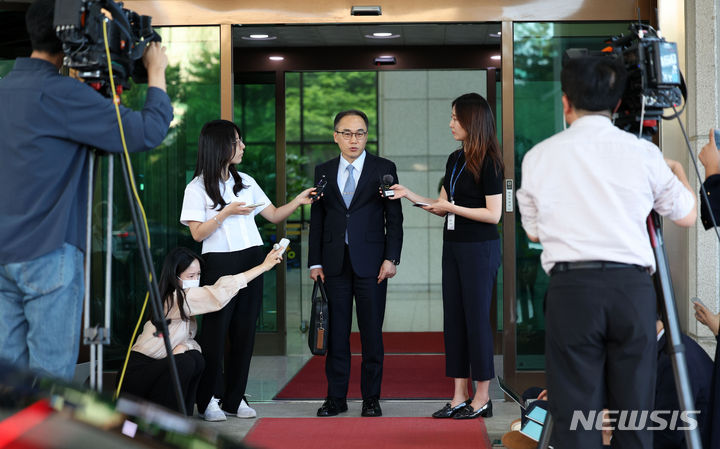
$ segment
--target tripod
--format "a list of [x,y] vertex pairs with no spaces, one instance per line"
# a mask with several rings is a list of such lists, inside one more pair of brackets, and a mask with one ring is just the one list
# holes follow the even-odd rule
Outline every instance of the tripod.
[[[684,346],[681,339],[681,334],[667,256],[665,249],[659,215],[653,210],[647,219],[647,226],[657,268],[655,280],[656,290],[662,299],[664,328],[666,333],[667,351],[672,361],[673,371],[680,409],[684,411],[695,410],[684,351]],[[548,449],[554,420],[548,412],[538,444],[538,449]],[[698,428],[689,429],[690,426],[686,426],[685,434],[687,449],[703,449]]]
[[[83,344],[90,346],[90,388],[102,391],[103,357],[103,346],[110,343],[110,320],[112,256],[113,182],[114,158],[113,154],[108,154],[108,176],[106,239],[106,253],[104,319],[103,326],[91,324],[90,299],[91,258],[86,255],[85,264],[84,329],[83,336]],[[151,309],[151,320],[158,331],[155,335],[163,338],[178,407],[181,413],[187,414],[183,394],[169,337],[167,322],[163,315],[162,299],[160,297],[155,270],[153,265],[145,226],[141,225],[139,205],[134,199],[129,161],[126,152],[126,157],[121,157],[123,177],[132,219],[149,294]],[[93,190],[95,180],[96,162],[99,151],[93,150],[89,159],[86,247],[89,254],[91,250]]]

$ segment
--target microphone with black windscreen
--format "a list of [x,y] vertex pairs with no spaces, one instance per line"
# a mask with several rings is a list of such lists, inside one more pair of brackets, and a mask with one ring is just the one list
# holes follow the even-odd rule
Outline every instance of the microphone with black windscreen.
[[387,198],[394,197],[395,193],[390,187],[395,183],[394,176],[390,174],[386,174],[382,176],[381,185],[381,193],[383,198]]

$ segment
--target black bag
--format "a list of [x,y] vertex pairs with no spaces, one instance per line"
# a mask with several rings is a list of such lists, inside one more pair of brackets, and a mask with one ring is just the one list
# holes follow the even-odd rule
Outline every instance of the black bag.
[[[327,353],[329,330],[328,298],[322,280],[318,277],[313,288],[311,314],[308,339],[308,343],[311,353],[315,355],[324,355]],[[318,290],[320,294],[318,297]]]

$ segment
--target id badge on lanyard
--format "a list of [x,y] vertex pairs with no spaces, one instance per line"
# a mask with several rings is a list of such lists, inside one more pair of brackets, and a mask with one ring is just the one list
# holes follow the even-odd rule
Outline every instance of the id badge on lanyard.
[[[448,213],[447,216],[447,230],[451,231],[455,229],[455,214],[453,213]],[[450,204],[455,204],[454,200],[450,202],[452,203]]]
[[[460,176],[466,165],[467,160],[463,165],[455,178],[455,172],[457,168],[457,164],[461,156],[458,156],[450,178],[450,201],[454,206],[455,202],[454,199],[455,187]],[[455,229],[455,213],[447,213],[447,230],[451,231]]]

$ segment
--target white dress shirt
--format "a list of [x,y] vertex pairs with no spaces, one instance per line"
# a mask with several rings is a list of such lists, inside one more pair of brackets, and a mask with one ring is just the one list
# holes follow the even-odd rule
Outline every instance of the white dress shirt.
[[543,248],[541,259],[543,269],[549,273],[555,263],[598,260],[632,264],[648,267],[654,272],[655,263],[646,226],[646,219],[652,209],[672,220],[680,219],[688,215],[693,207],[694,197],[673,174],[664,160],[659,148],[650,142],[615,127],[607,117],[600,115],[587,115],[579,118],[567,129],[539,143],[525,155],[522,164],[522,186],[516,194],[524,230],[529,234],[539,238]]
[[[233,191],[235,183],[232,176],[220,185],[220,192],[226,203],[234,202],[243,202],[248,205],[258,203],[263,203],[263,205],[255,208],[249,215],[232,215],[226,218],[218,228],[203,241],[202,253],[215,252],[232,252],[263,244],[261,237],[256,225],[254,217],[272,203],[269,199],[251,176],[240,172],[241,179],[246,188],[241,189],[236,197]],[[188,225],[190,221],[204,222],[212,219],[220,212],[219,205],[213,210],[212,206],[213,202],[205,191],[203,177],[196,177],[186,186],[180,220],[181,224]]]

